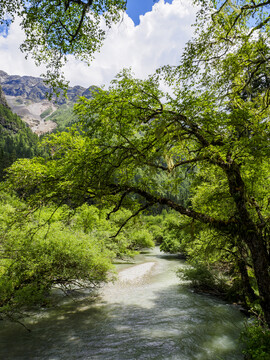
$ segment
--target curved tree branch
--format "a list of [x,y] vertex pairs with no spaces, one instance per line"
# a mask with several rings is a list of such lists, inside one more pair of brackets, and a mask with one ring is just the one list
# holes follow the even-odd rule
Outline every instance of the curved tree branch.
[[129,221],[133,218],[135,217],[141,212],[145,210],[153,205],[152,203],[147,203],[147,204],[139,209],[129,217],[125,220],[119,228],[116,234],[110,237],[111,238],[116,238],[124,227],[128,222]]
[[170,208],[175,210],[181,214],[189,217],[193,219],[198,220],[215,228],[219,230],[228,231],[228,226],[236,224],[234,219],[227,220],[223,220],[217,219],[202,213],[197,212],[193,210],[183,206],[170,199],[154,195],[147,191],[134,186],[128,186],[111,184],[110,187],[112,189],[116,189],[114,188],[120,189],[123,191],[140,195],[143,198],[148,201],[147,205],[139,210],[133,217],[137,215],[138,213],[155,204],[158,204],[167,206]]

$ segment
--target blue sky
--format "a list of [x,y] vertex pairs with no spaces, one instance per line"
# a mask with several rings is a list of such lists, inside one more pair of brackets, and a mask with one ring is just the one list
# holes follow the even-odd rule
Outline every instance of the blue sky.
[[[152,10],[152,7],[157,0],[127,0],[127,14],[131,17],[135,24],[136,25],[140,24],[139,23],[139,16],[144,14]],[[165,3],[167,3],[171,4],[172,2],[172,0],[166,0]]]

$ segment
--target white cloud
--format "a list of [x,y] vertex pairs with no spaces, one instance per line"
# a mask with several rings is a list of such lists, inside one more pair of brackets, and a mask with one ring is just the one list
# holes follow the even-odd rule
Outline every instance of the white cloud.
[[[98,85],[104,84],[107,86],[114,76],[124,67],[131,67],[136,76],[143,78],[149,74],[154,72],[157,67],[167,64],[173,65],[178,63],[183,48],[186,42],[191,38],[192,32],[191,24],[194,22],[196,9],[191,4],[189,0],[183,1],[179,0],[175,0],[170,4],[165,3],[161,0],[154,4],[152,11],[140,17],[140,24],[136,27],[132,20],[125,14],[121,23],[111,28],[100,52],[96,54],[95,60],[91,63],[90,67],[83,63],[78,61],[71,57],[69,62],[65,67],[65,74],[71,85],[81,85],[86,87],[93,84]],[[0,69],[5,71],[10,74],[39,76],[45,69],[35,67],[33,60],[30,59],[26,61],[23,54],[19,52],[19,45],[23,40],[24,35],[20,29],[18,23],[13,23],[7,38],[0,38]]]
[[14,23],[11,24],[8,35],[7,37],[0,36],[0,69],[6,72],[11,75],[25,75],[38,76],[45,70],[45,66],[43,67],[36,67],[34,62],[31,58],[25,59],[25,54],[22,54],[19,48],[21,43],[24,41],[25,36],[19,25],[20,23],[18,18]]

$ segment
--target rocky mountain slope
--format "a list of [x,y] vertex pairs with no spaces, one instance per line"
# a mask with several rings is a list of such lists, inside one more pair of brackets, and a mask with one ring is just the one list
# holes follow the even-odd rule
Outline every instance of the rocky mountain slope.
[[[92,92],[97,91],[97,88],[93,86],[86,89],[86,88],[79,86],[69,87],[67,93],[68,100],[63,95],[56,99],[55,96],[50,102],[45,95],[50,92],[49,86],[40,78],[29,76],[9,75],[5,72],[0,70],[0,82],[8,104],[12,111],[21,117],[35,133],[40,134],[52,131],[53,129],[57,127],[57,115],[56,111],[62,108],[71,108],[78,98],[77,97],[84,96],[91,99]],[[55,120],[50,120],[51,117]]]

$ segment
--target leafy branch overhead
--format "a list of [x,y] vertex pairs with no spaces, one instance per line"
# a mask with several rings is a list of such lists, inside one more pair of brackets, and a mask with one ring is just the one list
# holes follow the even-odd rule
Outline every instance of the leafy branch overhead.
[[26,54],[26,57],[30,55],[34,58],[37,65],[42,63],[46,64],[48,69],[47,73],[43,75],[55,89],[62,86],[64,79],[61,69],[67,60],[67,56],[72,54],[77,58],[88,62],[92,59],[95,52],[99,50],[106,35],[107,29],[114,23],[120,21],[122,14],[126,7],[126,0],[35,0],[31,1],[21,0],[0,0],[0,23],[5,24],[7,26],[18,17],[21,19],[21,27],[27,37],[21,46],[21,50]]
[[[194,0],[196,4],[200,5],[200,9],[198,13],[195,35],[193,39],[187,43],[184,53],[182,57],[180,67],[186,71],[181,72],[182,79],[189,79],[189,83],[196,77],[201,79],[200,85],[207,87],[209,83],[216,84],[215,91],[219,93],[220,97],[232,94],[236,95],[244,92],[250,96],[256,82],[269,84],[269,27],[270,17],[269,13],[270,5],[269,1],[252,0],[244,1],[239,1],[227,0],[223,1],[205,0]],[[178,66],[174,72],[172,68],[168,67],[168,72],[172,74],[171,79],[179,76]],[[269,98],[268,90],[265,94],[266,103]],[[233,102],[239,99],[232,99]]]

